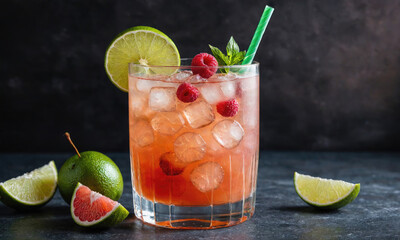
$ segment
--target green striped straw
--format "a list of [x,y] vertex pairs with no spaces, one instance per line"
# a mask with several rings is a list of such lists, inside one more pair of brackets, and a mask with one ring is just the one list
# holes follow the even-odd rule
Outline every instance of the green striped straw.
[[267,5],[266,6],[260,20],[249,47],[243,61],[242,60],[242,65],[251,64],[253,61],[254,57],[266,28],[274,10],[275,9]]

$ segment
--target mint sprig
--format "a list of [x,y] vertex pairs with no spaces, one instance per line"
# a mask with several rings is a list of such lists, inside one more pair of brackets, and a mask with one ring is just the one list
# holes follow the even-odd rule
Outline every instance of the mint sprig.
[[[240,51],[238,44],[237,44],[232,36],[231,37],[226,47],[226,55],[220,50],[216,47],[213,46],[209,44],[209,46],[213,55],[216,59],[217,60],[219,65],[222,66],[228,66],[238,64],[240,64],[243,60],[246,54],[246,51]],[[221,72],[227,73],[229,72],[229,68],[223,68],[225,69],[221,69],[220,68]]]

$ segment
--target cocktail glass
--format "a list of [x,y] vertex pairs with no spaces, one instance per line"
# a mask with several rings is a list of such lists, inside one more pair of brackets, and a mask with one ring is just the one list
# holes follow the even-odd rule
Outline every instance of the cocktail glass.
[[[207,229],[231,226],[246,221],[254,214],[259,150],[259,64],[255,63],[247,65],[219,66],[216,74],[206,79],[191,72],[190,59],[182,59],[182,66],[147,66],[131,63],[129,67],[129,113],[130,151],[134,212],[136,217],[147,223],[162,227],[184,229]],[[199,90],[199,96],[195,101],[186,103],[179,100],[176,93],[179,86],[186,81]],[[223,117],[217,110],[218,104],[235,98],[240,108],[234,117]]]

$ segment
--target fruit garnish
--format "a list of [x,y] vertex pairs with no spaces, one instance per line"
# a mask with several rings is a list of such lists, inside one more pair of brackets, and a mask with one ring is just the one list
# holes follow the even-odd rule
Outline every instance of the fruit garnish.
[[232,100],[222,101],[224,102],[219,102],[216,107],[217,107],[217,112],[223,116],[226,117],[232,117],[236,115],[239,109],[239,104],[236,99],[230,99]]
[[195,101],[198,97],[200,93],[198,89],[189,83],[187,83],[185,82],[180,85],[177,90],[177,93],[176,93],[179,100],[186,103]]
[[161,155],[159,165],[162,170],[165,174],[169,176],[173,176],[178,175],[184,171],[185,165],[179,162],[179,161],[176,157],[175,153],[173,152],[167,152]]
[[[128,90],[128,63],[134,63],[151,66],[180,66],[180,56],[177,48],[171,39],[166,35],[160,31],[154,28],[146,26],[137,26],[128,29],[119,34],[111,43],[108,48],[105,55],[105,70],[110,80],[120,89],[127,92]],[[153,71],[159,74],[171,74],[177,70],[174,68],[152,68]]]
[[360,184],[354,184],[339,180],[326,179],[304,175],[294,172],[294,183],[295,189],[300,198],[308,204],[314,207],[322,209],[337,209],[346,205],[353,201],[357,196],[360,190]]
[[195,56],[192,60],[191,64],[192,68],[191,69],[194,75],[197,74],[204,78],[208,78],[212,76],[217,71],[218,63],[216,59],[211,55],[207,53],[200,53]]
[[3,203],[8,206],[18,210],[27,210],[41,207],[50,201],[54,195],[57,187],[57,169],[53,160],[47,164],[24,175],[10,179],[7,181],[0,183],[0,198]]
[[76,187],[74,190],[71,202],[70,201],[71,207],[70,208],[72,217],[75,222],[79,225],[85,227],[110,227],[119,223],[123,221],[130,213],[119,203],[108,198],[97,192],[93,191],[88,187],[78,182]]
[[123,181],[121,173],[117,165],[108,157],[100,152],[92,151],[88,151],[80,153],[73,144],[71,139],[69,133],[65,133],[65,134],[69,141],[74,147],[77,153],[77,154],[66,160],[60,169],[59,174],[58,184],[60,192],[64,200],[69,204],[75,188],[78,182],[86,185],[91,189],[104,195],[114,200],[118,200],[121,196],[123,191]]
[[[213,55],[216,59],[218,62],[219,66],[223,66],[240,65],[243,60],[246,54],[246,51],[240,51],[238,44],[237,44],[232,36],[231,37],[226,47],[226,51],[227,53],[226,55],[220,50],[216,47],[209,45],[210,48]],[[229,72],[229,68],[221,68],[220,71],[224,73],[228,73]]]

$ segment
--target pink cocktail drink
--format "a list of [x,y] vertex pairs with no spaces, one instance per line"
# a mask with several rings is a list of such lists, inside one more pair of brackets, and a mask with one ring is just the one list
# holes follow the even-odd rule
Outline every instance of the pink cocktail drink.
[[[146,222],[156,225],[173,228],[213,228],[229,226],[245,221],[254,213],[259,145],[259,81],[258,64],[239,66],[220,67],[219,69],[229,69],[229,73],[217,73],[208,79],[204,79],[198,75],[193,75],[189,67],[147,67],[131,63],[129,79],[129,109],[130,149],[135,215]],[[192,102],[184,102],[177,97],[177,90],[182,83],[188,83],[198,90],[198,98]],[[221,111],[221,105],[227,111],[235,111],[231,115]],[[235,103],[230,105],[226,102]]]

